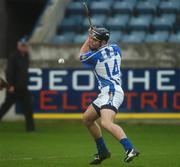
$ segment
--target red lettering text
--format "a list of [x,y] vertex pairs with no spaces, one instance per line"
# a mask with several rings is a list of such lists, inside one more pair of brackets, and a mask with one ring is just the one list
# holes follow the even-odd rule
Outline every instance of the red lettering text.
[[51,95],[57,95],[57,91],[48,90],[44,90],[40,92],[40,109],[45,110],[57,110],[57,106],[55,105],[50,104],[48,103],[53,102],[53,98],[48,96]]
[[180,94],[180,93],[175,93],[173,97],[173,108],[179,110],[180,110],[180,103],[178,105],[178,102],[180,102],[180,101],[179,99],[178,101],[178,98],[180,99]]
[[143,92],[141,95],[141,108],[144,109],[146,105],[148,105],[155,109],[157,109],[157,103],[156,105],[157,99],[157,94],[153,92]]
[[[68,102],[68,94],[66,93],[65,92],[62,96],[62,105],[65,111],[66,110],[77,110],[78,108],[78,106],[73,105],[69,105]],[[71,101],[73,101],[72,99]],[[71,98],[72,98],[72,97],[71,96]]]
[[132,107],[132,99],[133,97],[137,97],[139,95],[137,93],[133,92],[126,92],[125,95],[127,99],[127,109],[131,109]]
[[83,111],[84,110],[86,110],[88,106],[92,101],[92,98],[97,96],[97,93],[95,92],[84,92],[86,93],[82,93],[82,101],[81,102]]

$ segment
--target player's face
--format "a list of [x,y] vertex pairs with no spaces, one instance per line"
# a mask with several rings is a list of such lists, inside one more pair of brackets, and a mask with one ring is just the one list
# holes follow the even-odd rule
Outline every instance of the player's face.
[[89,46],[91,50],[97,50],[100,46],[101,48],[101,41],[94,37],[90,34],[89,35]]

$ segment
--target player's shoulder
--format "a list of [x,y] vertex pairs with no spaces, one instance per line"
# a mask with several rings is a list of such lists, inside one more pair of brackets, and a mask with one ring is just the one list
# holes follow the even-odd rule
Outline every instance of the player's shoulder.
[[109,46],[115,48],[120,48],[120,46],[118,44],[114,43],[110,43]]
[[113,47],[111,48],[115,49],[113,50],[118,52],[121,53],[121,49],[120,46],[114,43],[109,44],[109,47]]
[[81,53],[80,56],[80,60],[83,61],[87,61],[88,60],[97,58],[99,55],[99,51],[95,51],[89,50],[89,51],[85,53]]

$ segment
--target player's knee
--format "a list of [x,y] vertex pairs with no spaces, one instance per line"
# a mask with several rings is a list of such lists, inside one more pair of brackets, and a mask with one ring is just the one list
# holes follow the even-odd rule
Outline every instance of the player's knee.
[[101,120],[101,127],[109,131],[111,128],[111,122],[106,122],[108,121]]
[[92,122],[84,113],[82,119],[84,124],[87,126],[90,126],[88,125],[92,124]]

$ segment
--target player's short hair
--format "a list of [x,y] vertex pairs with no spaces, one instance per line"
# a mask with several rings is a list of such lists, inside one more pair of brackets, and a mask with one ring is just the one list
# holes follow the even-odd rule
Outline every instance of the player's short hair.
[[101,41],[103,40],[108,41],[110,37],[110,33],[109,30],[108,30],[105,28],[93,28],[92,32],[92,36]]

